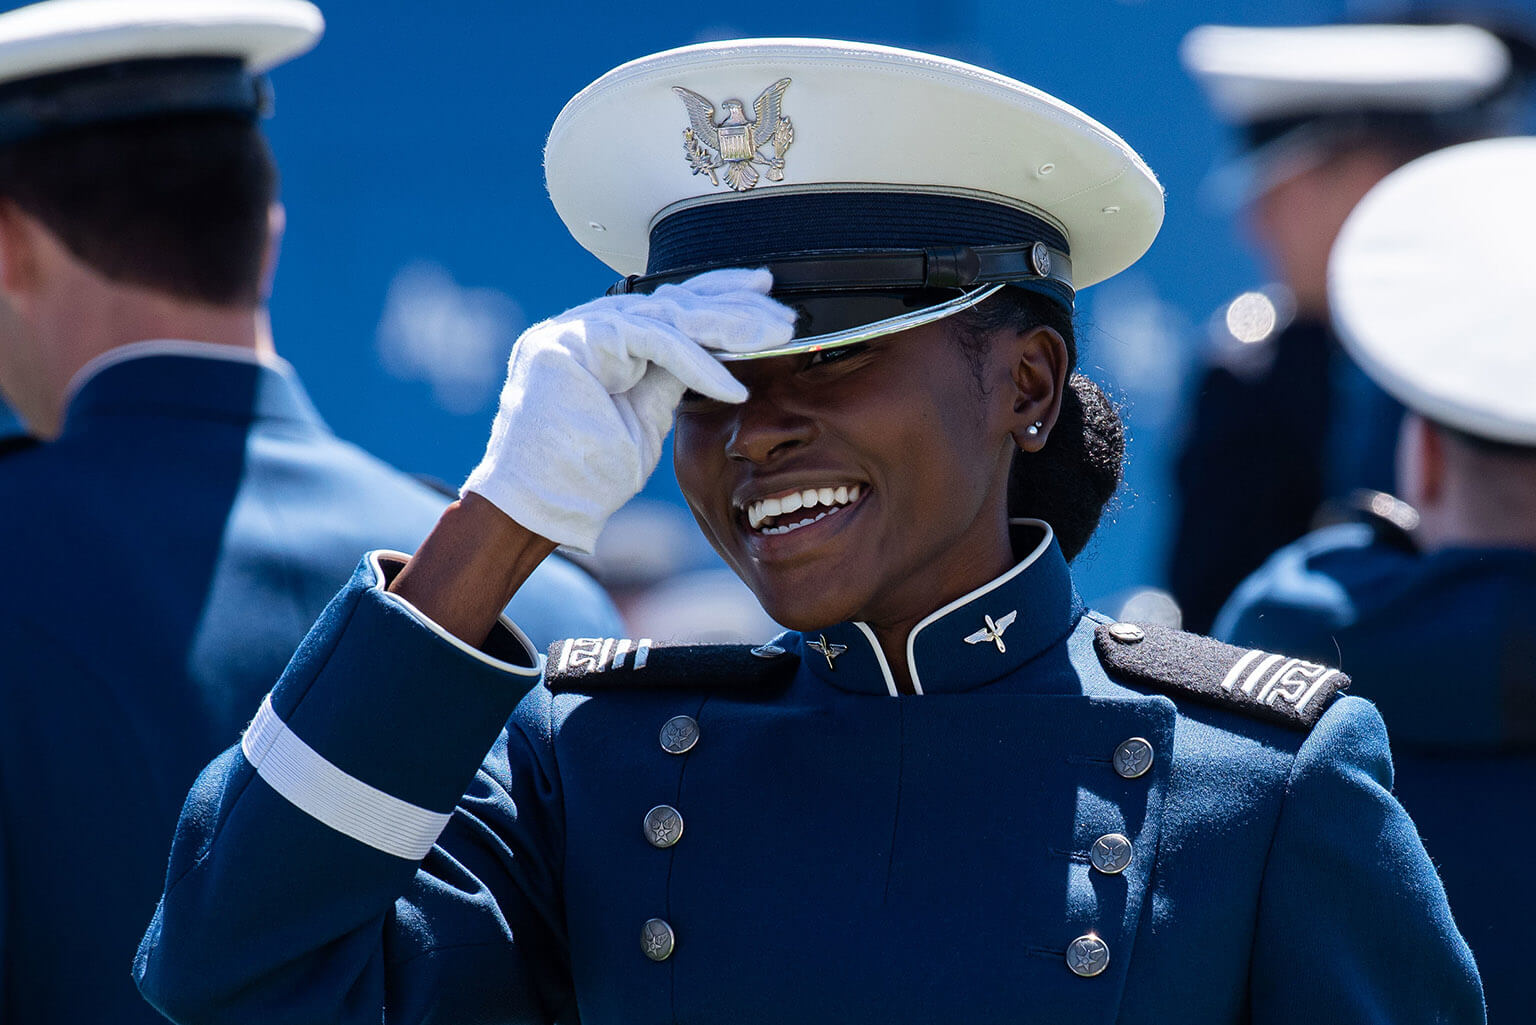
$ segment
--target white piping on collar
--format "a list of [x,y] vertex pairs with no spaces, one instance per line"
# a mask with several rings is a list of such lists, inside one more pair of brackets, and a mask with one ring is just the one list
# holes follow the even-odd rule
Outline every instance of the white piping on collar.
[[1009,520],[1010,526],[1035,526],[1043,529],[1044,535],[1041,541],[1027,556],[1008,571],[986,584],[958,598],[925,617],[910,632],[907,639],[906,652],[909,671],[916,694],[924,694],[915,660],[915,640],[921,631],[956,609],[1006,584],[1028,568],[1041,557],[1050,546],[1054,536],[1053,529],[1046,521],[1024,518]]
[[186,340],[161,339],[142,341],[119,346],[98,355],[86,363],[72,376],[65,390],[65,406],[69,404],[88,381],[109,367],[131,360],[153,356],[174,356],[213,359],[268,367],[287,375],[294,373],[290,363],[269,350],[257,350],[235,345]]
[[[890,696],[895,697],[899,694],[893,675],[882,649],[871,628],[863,622],[856,622],[852,624],[863,633],[871,645],[884,678]],[[918,694],[922,693],[921,688],[915,688]]]

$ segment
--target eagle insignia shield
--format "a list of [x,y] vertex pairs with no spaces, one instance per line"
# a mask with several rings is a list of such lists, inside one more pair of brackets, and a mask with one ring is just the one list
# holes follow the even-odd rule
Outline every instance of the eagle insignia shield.
[[[753,103],[753,118],[748,120],[741,99],[723,100],[724,119],[717,122],[715,107],[706,97],[684,87],[674,85],[673,92],[683,101],[691,123],[683,132],[685,154],[694,174],[707,174],[714,186],[720,186],[722,172],[727,186],[738,192],[751,190],[765,173],[769,181],[781,181],[784,176],[785,154],[795,139],[791,120],[782,114],[783,95],[792,81],[784,77],[765,88]],[[771,146],[772,157],[764,151]]]

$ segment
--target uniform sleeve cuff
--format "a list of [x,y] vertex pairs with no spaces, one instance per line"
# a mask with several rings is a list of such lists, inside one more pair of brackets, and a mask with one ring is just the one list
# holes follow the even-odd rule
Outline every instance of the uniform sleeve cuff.
[[383,588],[404,557],[370,552],[351,581],[321,615],[242,740],[242,751],[264,781],[306,814],[360,842],[403,858],[420,859],[430,847],[514,708],[540,680],[543,659],[515,626],[504,620],[484,652],[462,642]]

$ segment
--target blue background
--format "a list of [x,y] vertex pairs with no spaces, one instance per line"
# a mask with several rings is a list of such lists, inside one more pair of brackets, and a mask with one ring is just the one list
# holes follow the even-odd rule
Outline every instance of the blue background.
[[[416,0],[335,0],[325,5],[328,33],[316,51],[275,73],[277,115],[267,126],[283,172],[288,224],[272,307],[279,351],[296,364],[320,409],[337,431],[407,470],[459,482],[481,453],[506,352],[520,327],[603,292],[614,276],[569,237],[545,198],[540,160],[545,133],[566,99],[604,71],[636,56],[691,42],[737,35],[809,35],[858,39],[934,51],[994,68],[1061,97],[1118,131],[1159,173],[1168,194],[1167,221],[1150,254],[1128,273],[1085,293],[1079,303],[1084,368],[1124,399],[1133,436],[1128,489],[1113,520],[1079,562],[1080,587],[1090,599],[1134,584],[1160,582],[1170,504],[1167,477],[1190,367],[1205,342],[1207,318],[1218,305],[1265,280],[1232,216],[1203,200],[1200,184],[1227,141],[1175,56],[1182,35],[1199,23],[1278,24],[1383,16],[1408,5],[1282,0],[1220,4],[1127,0],[920,2],[761,3],[725,12],[720,5],[524,4],[482,0],[429,4]],[[668,461],[646,493],[676,497]],[[618,159],[603,172],[622,188],[624,167]]]

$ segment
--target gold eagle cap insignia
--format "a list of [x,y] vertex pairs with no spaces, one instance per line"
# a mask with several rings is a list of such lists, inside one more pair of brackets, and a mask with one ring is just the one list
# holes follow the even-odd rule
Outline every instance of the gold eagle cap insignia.
[[783,180],[786,153],[794,141],[794,128],[789,118],[782,113],[783,97],[792,80],[783,77],[764,89],[752,103],[753,117],[748,119],[741,99],[727,99],[722,102],[723,118],[717,121],[715,107],[705,96],[681,86],[671,87],[686,108],[691,123],[683,132],[685,156],[695,174],[706,174],[717,188],[722,180],[733,190],[743,192],[754,188],[763,176],[774,182]]

